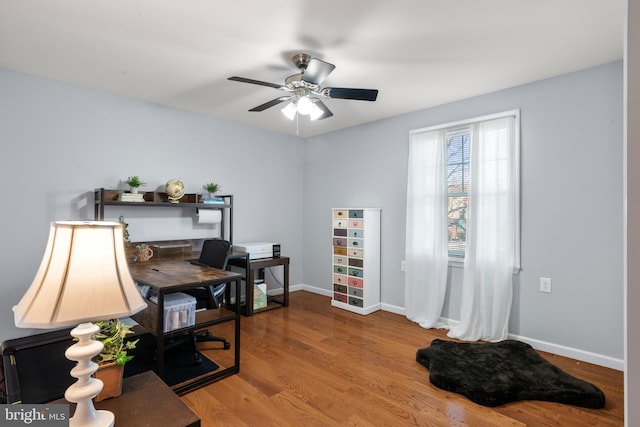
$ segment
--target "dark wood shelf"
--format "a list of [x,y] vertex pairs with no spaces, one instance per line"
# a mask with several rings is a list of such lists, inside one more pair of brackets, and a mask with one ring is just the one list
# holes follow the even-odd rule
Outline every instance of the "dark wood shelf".
[[228,240],[233,244],[233,195],[216,195],[216,197],[223,199],[225,203],[204,203],[204,195],[197,193],[187,193],[177,202],[170,202],[168,195],[164,192],[150,191],[143,191],[138,193],[143,195],[144,202],[126,201],[119,200],[122,194],[131,192],[125,190],[98,188],[94,190],[94,219],[98,221],[105,220],[105,206],[113,206],[137,208],[152,208],[195,209],[222,210],[222,222],[229,231],[228,237],[224,235],[219,236]]
[[183,208],[188,207],[206,209],[227,209],[232,207],[232,195],[222,195],[216,196],[225,200],[225,203],[204,203],[204,195],[196,193],[185,193],[179,201],[175,202],[171,202],[168,195],[163,192],[140,192],[144,200],[143,202],[129,201],[124,201],[120,200],[121,194],[130,192],[123,190],[119,190],[99,188],[95,190],[95,197],[96,211],[106,205],[141,207],[151,207],[149,206],[176,208]]
[[[204,329],[211,326],[229,321],[235,314],[231,307],[222,307],[215,309],[196,310],[195,314],[195,329],[193,325],[183,328],[179,328],[164,332],[162,334],[165,339],[175,336],[179,336],[196,329]],[[146,309],[133,316],[134,320],[155,336],[157,336],[158,315],[159,313],[158,304],[148,299],[144,299],[148,306]]]
[[181,202],[177,203],[165,202],[154,202],[150,201],[140,202],[116,201],[112,201],[110,202],[106,202],[103,204],[111,206],[116,205],[122,206],[139,207],[149,207],[156,206],[154,207],[177,208],[183,208],[188,207],[204,209],[221,209],[228,208],[232,205],[226,204],[217,204],[195,203],[189,203]]
[[[275,309],[279,308],[284,307],[284,295],[276,295],[272,296],[267,296],[267,306],[262,308],[254,308],[252,312],[254,314]],[[246,316],[246,306],[241,307]]]

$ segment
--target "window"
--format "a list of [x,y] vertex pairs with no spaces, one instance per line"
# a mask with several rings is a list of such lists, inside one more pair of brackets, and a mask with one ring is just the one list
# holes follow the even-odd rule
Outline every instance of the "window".
[[448,252],[450,257],[464,257],[466,242],[466,231],[469,173],[471,133],[469,126],[460,129],[447,131],[445,137],[447,152],[447,193],[448,199],[447,203],[448,227]]
[[[519,266],[519,111],[512,111],[411,131],[411,135],[417,139],[419,135],[443,145],[441,153],[436,156],[435,151],[424,152],[414,151],[414,156],[435,156],[440,158],[444,165],[433,177],[442,176],[445,181],[446,205],[442,212],[446,211],[446,225],[441,221],[442,227],[446,227],[447,249],[449,261],[455,263],[464,260],[467,247],[469,216],[469,196],[472,192],[483,205],[477,209],[483,212],[505,212],[493,210],[487,203],[501,203],[503,207],[512,206],[510,217],[515,223],[511,229],[515,229],[515,250],[514,257],[517,269]],[[496,122],[502,122],[508,118],[512,119],[510,127],[493,127]],[[422,178],[418,175],[410,175],[409,179],[413,185],[420,185]],[[474,162],[478,162],[475,178],[478,183],[474,184],[471,178],[474,171]],[[434,198],[443,200],[444,194],[430,193]],[[429,167],[433,171],[433,162],[426,161],[422,167]],[[497,221],[504,222],[504,217],[500,217]],[[418,170],[420,164],[414,157]],[[482,226],[486,230],[486,223]]]
[[450,337],[472,341],[480,339],[495,341],[506,338],[511,299],[513,276],[520,268],[519,231],[519,110],[511,111],[443,125],[410,131],[407,176],[407,196],[405,302],[407,317],[426,327],[437,327],[446,295],[450,266],[459,266],[464,259],[464,275],[460,313],[461,321],[449,333]]

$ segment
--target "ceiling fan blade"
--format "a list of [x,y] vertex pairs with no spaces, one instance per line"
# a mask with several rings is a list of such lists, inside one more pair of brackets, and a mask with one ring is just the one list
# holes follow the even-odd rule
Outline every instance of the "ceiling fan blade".
[[288,96],[284,96],[282,97],[276,98],[263,104],[262,104],[251,109],[248,111],[255,112],[259,112],[279,104],[290,99],[292,97]]
[[246,83],[264,86],[271,87],[277,89],[283,89],[283,86],[278,84],[267,82],[251,79],[241,77],[233,76],[228,78],[228,80]]
[[365,89],[343,88],[323,88],[322,94],[330,98],[349,99],[355,100],[372,101],[377,100],[378,90],[372,89]]
[[315,58],[311,58],[308,64],[304,70],[303,80],[312,84],[318,85],[335,69],[335,65],[329,63]]
[[328,108],[321,100],[316,98],[314,102],[322,111],[322,115],[321,115],[314,120],[321,120],[333,116],[333,114]]

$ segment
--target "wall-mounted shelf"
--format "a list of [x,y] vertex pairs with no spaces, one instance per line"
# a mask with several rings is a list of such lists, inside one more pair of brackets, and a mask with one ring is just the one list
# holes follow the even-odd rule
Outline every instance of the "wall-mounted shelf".
[[192,193],[187,193],[176,203],[170,202],[167,194],[163,192],[141,192],[144,202],[126,201],[121,201],[122,193],[128,193],[128,191],[112,189],[99,188],[94,190],[94,216],[95,220],[104,220],[105,206],[124,206],[134,208],[142,208],[157,207],[179,209],[217,209],[222,211],[222,223],[225,224],[225,218],[228,213],[228,223],[229,235],[227,239],[224,235],[220,236],[232,242],[233,224],[233,195],[216,195],[216,197],[223,199],[225,203],[204,203],[204,198],[202,194]]

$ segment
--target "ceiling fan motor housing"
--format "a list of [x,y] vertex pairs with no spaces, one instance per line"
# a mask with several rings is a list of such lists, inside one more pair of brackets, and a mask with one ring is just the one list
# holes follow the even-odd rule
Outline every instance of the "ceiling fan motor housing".
[[294,55],[292,59],[292,61],[296,66],[298,68],[302,71],[304,71],[307,67],[311,59],[311,55],[304,53],[299,53],[295,55]]

